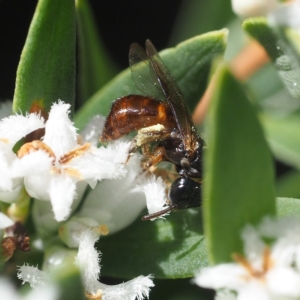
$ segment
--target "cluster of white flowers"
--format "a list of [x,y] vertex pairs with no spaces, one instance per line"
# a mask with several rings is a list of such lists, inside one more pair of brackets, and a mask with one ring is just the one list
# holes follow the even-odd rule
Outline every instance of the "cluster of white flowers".
[[[32,113],[25,116],[15,115],[0,120],[0,164],[1,168],[0,181],[0,200],[9,203],[16,201],[24,184],[26,190],[30,196],[38,200],[51,202],[56,221],[64,221],[69,217],[74,199],[78,199],[77,182],[85,182],[95,189],[97,182],[106,179],[112,179],[107,190],[122,186],[118,180],[127,176],[131,179],[124,189],[128,191],[139,185],[139,181],[148,183],[141,180],[142,171],[139,164],[139,159],[131,159],[130,164],[125,165],[130,145],[129,141],[120,141],[114,142],[105,147],[97,147],[97,143],[99,131],[95,131],[95,121],[99,121],[99,128],[101,128],[100,118],[95,118],[85,131],[83,137],[86,139],[82,141],[69,117],[70,105],[60,101],[52,106],[47,122],[39,115]],[[41,128],[45,128],[45,134],[42,140],[35,140],[25,144],[20,148],[17,154],[13,153],[13,148],[18,141],[33,131]],[[131,205],[139,208],[135,212],[135,217],[145,207],[145,195],[143,204]],[[124,190],[118,196],[124,199]],[[91,194],[90,199],[98,195],[96,190],[95,195]],[[143,193],[142,185],[138,192]],[[110,197],[109,203],[114,203]],[[106,199],[108,194],[101,197]],[[104,211],[107,206],[103,205]],[[153,180],[149,175],[149,180]]]
[[300,299],[300,219],[297,217],[287,217],[280,219],[274,219],[266,217],[258,227],[249,225],[242,231],[242,238],[244,242],[244,256],[237,254],[233,254],[233,258],[236,262],[220,264],[212,267],[202,268],[196,275],[194,280],[200,287],[212,288],[217,290],[217,294],[216,299],[220,300],[231,299],[245,300],[249,299],[272,300],[282,299],[291,300]]
[[[0,201],[12,203],[20,200],[22,188],[25,188],[30,197],[36,199],[39,204],[50,211],[40,224],[58,229],[61,225],[60,236],[67,246],[79,249],[76,262],[81,270],[86,292],[94,297],[101,292],[102,299],[143,299],[148,296],[149,290],[153,283],[150,276],[145,277],[140,276],[133,280],[114,287],[104,285],[98,282],[100,272],[99,255],[93,246],[99,236],[90,228],[99,228],[100,224],[106,224],[111,234],[117,232],[132,223],[145,207],[149,206],[149,213],[162,210],[165,206],[165,188],[164,183],[153,175],[143,171],[140,165],[140,157],[135,155],[126,163],[131,142],[124,140],[116,141],[109,144],[105,147],[99,147],[98,143],[104,121],[104,117],[95,117],[80,136],[69,117],[70,105],[60,101],[53,104],[47,122],[39,114],[13,115],[0,120]],[[39,286],[45,281],[46,275],[35,267],[31,267],[26,264],[19,269],[19,278],[25,282],[29,282],[32,287]],[[44,136],[39,140],[35,140],[25,143],[16,154],[14,148],[17,142],[30,133],[38,129],[46,130]],[[15,222],[0,212],[0,230],[10,226]],[[78,206],[89,184],[91,190],[85,197],[84,201],[74,215],[70,216]],[[42,203],[51,203],[51,207]],[[43,218],[42,214],[37,218]],[[55,225],[49,225],[53,221]],[[150,203],[155,200],[155,204]]]

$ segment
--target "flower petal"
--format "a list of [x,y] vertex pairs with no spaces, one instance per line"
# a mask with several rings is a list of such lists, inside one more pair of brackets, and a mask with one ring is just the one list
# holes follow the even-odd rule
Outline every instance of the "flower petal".
[[87,217],[92,218],[100,224],[106,224],[109,229],[110,233],[114,233],[126,227],[134,221],[141,212],[145,206],[145,196],[143,195],[142,188],[138,185],[139,175],[141,171],[139,157],[133,156],[126,166],[127,173],[125,178],[117,179],[105,180],[99,183],[94,190],[90,191],[85,200],[77,217]]
[[49,157],[47,153],[41,150],[32,152],[27,155],[23,156],[19,161],[20,167],[24,176],[24,184],[27,191],[30,196],[37,199],[45,201],[49,201],[50,199],[49,192],[48,192],[52,173],[51,175],[52,162],[53,158]]
[[95,153],[88,152],[71,160],[67,165],[67,167],[73,169],[78,170],[82,179],[87,180],[97,180],[117,178],[123,177],[126,173],[124,164],[111,162],[103,159],[98,155],[94,152]]
[[77,237],[79,242],[79,246],[77,255],[75,259],[75,264],[80,268],[85,288],[88,293],[94,294],[98,291],[96,286],[98,282],[98,278],[100,274],[100,259],[101,253],[97,251],[94,247],[95,242],[98,240],[99,236],[94,230],[87,228],[80,232],[80,233]]
[[300,29],[300,22],[299,18],[300,12],[300,5],[299,1],[292,1],[292,2],[280,5],[280,7],[274,11],[269,14],[268,18],[270,23],[275,25],[276,26],[280,26],[291,27],[295,29]]
[[18,180],[18,182],[17,186],[10,191],[6,192],[2,191],[0,191],[0,201],[7,203],[11,203],[16,202],[19,198],[22,192],[22,180]]
[[14,223],[14,221],[9,218],[9,217],[4,214],[5,213],[0,212],[0,229],[4,229],[13,225]]
[[106,160],[111,162],[120,163],[126,163],[128,156],[129,151],[131,144],[131,142],[127,141],[115,141],[113,142],[108,144],[107,147],[102,147],[98,148],[99,153],[97,154],[104,160]]
[[3,119],[0,122],[0,140],[7,140],[12,149],[12,147],[15,143],[23,137],[35,130],[44,127],[44,118],[39,115],[33,113],[25,116],[19,115],[13,115]]
[[17,277],[24,282],[23,283],[28,282],[32,288],[45,285],[47,276],[46,273],[40,270],[36,267],[31,266],[24,264],[23,266],[19,266],[18,269]]
[[226,288],[233,290],[238,290],[245,285],[245,281],[243,279],[247,274],[245,269],[238,265],[233,263],[227,263],[201,269],[195,276],[194,281],[196,284],[202,287],[215,289]]
[[294,298],[299,298],[300,296],[300,274],[294,270],[290,267],[291,268],[275,268],[267,274],[267,279],[268,283],[267,284],[271,293],[275,295],[279,298],[283,298],[287,297]]
[[49,193],[53,211],[57,221],[62,221],[66,220],[69,215],[71,211],[71,206],[76,195],[76,184],[73,179],[68,176],[64,174],[57,174],[52,176],[49,187]]
[[44,141],[53,151],[58,158],[62,157],[63,155],[72,150],[77,146],[77,138],[76,129],[73,124],[69,118],[70,108],[70,104],[66,104],[60,100],[58,103],[54,103],[51,108],[48,119],[45,126],[45,132]]
[[84,143],[90,143],[94,146],[97,146],[99,142],[99,138],[103,130],[104,124],[106,118],[105,117],[100,115],[96,115],[91,119],[84,129],[80,134]]
[[[153,175],[144,180],[144,181],[141,185],[146,197],[146,201],[149,214],[152,214],[162,210],[166,208],[167,207],[166,202],[166,186],[161,177],[156,177]],[[169,214],[169,212],[162,215],[158,217],[159,218],[163,218],[165,216]],[[153,217],[152,221],[156,219],[158,219]]]
[[274,300],[279,298],[273,298],[265,286],[265,285],[258,282],[252,282],[246,286],[238,292],[237,299],[238,300],[251,300],[255,299],[264,300]]
[[146,276],[138,276],[138,277],[123,283],[116,285],[109,286],[98,282],[98,289],[102,289],[102,300],[134,300],[136,299],[141,300],[145,298],[149,298],[150,288],[154,286],[151,275]]
[[274,0],[232,0],[232,8],[235,13],[239,16],[244,17],[248,17],[263,16],[275,9],[278,5],[278,1]]

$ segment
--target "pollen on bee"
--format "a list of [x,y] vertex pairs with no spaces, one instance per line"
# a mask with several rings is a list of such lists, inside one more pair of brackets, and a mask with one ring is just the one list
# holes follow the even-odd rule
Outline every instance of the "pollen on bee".
[[137,136],[135,137],[136,145],[139,147],[147,143],[155,141],[160,137],[160,133],[166,128],[164,126],[160,124],[157,124],[155,125],[143,128],[141,128],[138,132]]

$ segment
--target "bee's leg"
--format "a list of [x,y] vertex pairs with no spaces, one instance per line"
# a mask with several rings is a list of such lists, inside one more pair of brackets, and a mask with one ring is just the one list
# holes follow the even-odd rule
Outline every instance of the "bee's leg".
[[[148,155],[150,147],[150,144],[157,141],[162,140],[169,136],[170,132],[166,131],[164,126],[159,124],[148,127],[139,130],[136,136],[133,140],[129,150],[129,152],[126,163],[127,163],[130,157],[137,149],[137,148],[141,147],[144,155]],[[155,161],[148,166],[150,166],[154,165],[160,161],[161,161],[164,153],[164,151],[161,155],[159,150],[155,150],[154,154],[149,155],[151,157],[149,161],[151,162],[152,160]]]
[[125,162],[125,164],[127,164],[129,160],[132,155],[137,149],[138,147],[135,139],[133,139],[133,141],[131,143],[128,154],[127,158]]
[[145,163],[144,162],[144,167],[148,169],[148,168],[155,165],[161,161],[162,161],[165,154],[165,149],[162,147],[157,147],[153,153],[149,154],[148,153],[143,151],[143,152],[146,156]]

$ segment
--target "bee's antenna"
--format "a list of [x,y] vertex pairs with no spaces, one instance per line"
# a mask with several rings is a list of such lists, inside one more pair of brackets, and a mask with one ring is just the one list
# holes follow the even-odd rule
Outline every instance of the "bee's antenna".
[[141,220],[146,221],[146,220],[150,220],[154,218],[156,218],[175,209],[176,209],[177,205],[173,205],[171,206],[170,206],[165,209],[152,214],[146,215],[141,218]]

